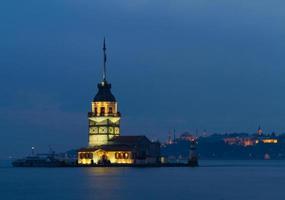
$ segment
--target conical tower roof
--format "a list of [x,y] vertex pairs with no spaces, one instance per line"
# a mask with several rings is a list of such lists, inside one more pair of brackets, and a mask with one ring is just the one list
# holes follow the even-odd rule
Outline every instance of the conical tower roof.
[[110,102],[116,102],[116,100],[114,96],[111,92],[111,84],[107,83],[107,81],[102,81],[104,82],[99,83],[97,87],[98,87],[98,91],[96,95],[93,100],[95,102],[105,102],[103,101]]

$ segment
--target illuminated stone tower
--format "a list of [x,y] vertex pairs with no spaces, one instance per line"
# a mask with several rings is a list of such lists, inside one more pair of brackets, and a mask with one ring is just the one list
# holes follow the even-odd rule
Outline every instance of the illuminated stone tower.
[[117,103],[115,98],[111,92],[111,84],[108,83],[106,79],[106,51],[105,38],[104,40],[103,47],[104,57],[103,74],[103,78],[102,82],[98,84],[98,91],[92,102],[92,110],[88,113],[89,123],[89,145],[90,147],[103,145],[108,144],[108,141],[115,136],[120,136],[120,113],[118,112]]

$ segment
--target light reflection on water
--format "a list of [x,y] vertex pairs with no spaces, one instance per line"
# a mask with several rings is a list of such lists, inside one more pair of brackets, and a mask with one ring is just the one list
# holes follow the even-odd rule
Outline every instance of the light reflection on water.
[[85,172],[90,176],[115,176],[121,173],[123,168],[119,168],[111,167],[108,168],[104,167],[96,167],[94,168],[85,168],[87,169],[83,172]]
[[201,161],[201,167],[195,168],[0,168],[0,189],[1,199],[56,199],[67,200],[78,199],[82,200],[105,199],[117,199],[121,200],[140,199],[177,199],[214,200],[229,199],[233,200],[248,199],[252,200],[279,199],[285,199],[285,193],[282,191],[285,184],[285,161]]

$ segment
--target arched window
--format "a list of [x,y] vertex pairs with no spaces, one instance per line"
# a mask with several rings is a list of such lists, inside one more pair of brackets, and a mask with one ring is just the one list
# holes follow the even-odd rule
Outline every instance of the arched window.
[[128,153],[124,153],[123,155],[124,159],[128,159],[129,158],[129,154]]
[[113,112],[112,107],[109,107],[108,114],[112,114]]
[[121,159],[122,159],[122,153],[118,153],[118,158]]
[[105,114],[105,107],[101,107],[100,110],[100,114],[103,115]]

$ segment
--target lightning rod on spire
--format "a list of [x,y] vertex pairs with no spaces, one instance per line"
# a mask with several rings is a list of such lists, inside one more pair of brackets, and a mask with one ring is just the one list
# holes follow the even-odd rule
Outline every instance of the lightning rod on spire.
[[106,81],[106,63],[107,59],[106,54],[106,47],[105,38],[104,36],[103,47],[104,58],[103,73],[103,81]]

